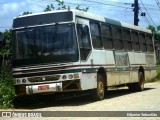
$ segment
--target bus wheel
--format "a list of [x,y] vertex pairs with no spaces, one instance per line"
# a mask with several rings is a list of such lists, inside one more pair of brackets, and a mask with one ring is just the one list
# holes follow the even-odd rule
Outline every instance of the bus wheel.
[[104,81],[103,77],[99,74],[97,76],[97,88],[93,90],[92,91],[91,95],[93,99],[93,100],[100,101],[98,100],[103,100],[105,95],[105,88]]
[[144,83],[145,77],[144,79],[144,75],[140,70],[139,75],[139,82],[135,84],[137,85],[135,87],[136,91],[142,91],[144,88]]
[[144,88],[144,83],[145,77],[144,79],[144,74],[140,71],[138,75],[139,75],[138,80],[139,78],[138,82],[129,84],[128,86],[130,91],[142,91]]

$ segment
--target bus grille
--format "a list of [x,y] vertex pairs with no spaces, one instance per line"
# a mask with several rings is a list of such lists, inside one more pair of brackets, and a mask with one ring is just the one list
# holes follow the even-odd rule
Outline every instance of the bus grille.
[[28,81],[31,82],[39,82],[50,81],[54,81],[59,80],[60,76],[61,75],[51,75],[53,76],[48,76],[38,77],[34,77],[28,78]]

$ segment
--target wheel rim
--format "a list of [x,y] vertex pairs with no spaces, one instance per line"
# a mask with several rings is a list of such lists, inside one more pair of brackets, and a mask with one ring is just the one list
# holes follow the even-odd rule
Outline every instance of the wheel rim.
[[102,81],[103,80],[98,80],[98,94],[102,99],[104,95],[104,85]]

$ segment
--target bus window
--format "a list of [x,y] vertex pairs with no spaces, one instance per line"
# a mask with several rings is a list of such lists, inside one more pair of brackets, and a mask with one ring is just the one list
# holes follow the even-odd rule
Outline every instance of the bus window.
[[89,29],[87,25],[77,24],[77,29],[78,39],[79,43],[80,51],[81,60],[86,60],[88,55],[89,54],[91,50],[91,46],[89,34]]
[[117,27],[112,27],[112,33],[114,40],[113,38],[114,44],[114,48],[120,50],[124,49],[123,48],[123,42],[121,36],[121,29]]
[[113,42],[112,38],[111,27],[106,25],[103,25],[102,23],[101,29],[102,33],[102,37],[103,45],[105,49],[113,49]]
[[122,35],[124,47],[125,50],[132,50],[132,46],[130,34],[130,30],[124,29],[122,29]]
[[139,36],[140,49],[140,50],[144,52],[147,51],[146,46],[145,34],[144,33],[140,33]]
[[139,51],[140,49],[139,50],[139,45],[138,32],[132,31],[131,34],[131,39],[133,47],[132,49],[135,51]]
[[146,34],[146,38],[147,50],[149,52],[153,52],[154,51],[153,47],[152,36],[148,34],[147,36]]
[[92,40],[93,48],[102,48],[102,43],[101,39],[100,30],[99,24],[91,22],[90,25],[91,32]]

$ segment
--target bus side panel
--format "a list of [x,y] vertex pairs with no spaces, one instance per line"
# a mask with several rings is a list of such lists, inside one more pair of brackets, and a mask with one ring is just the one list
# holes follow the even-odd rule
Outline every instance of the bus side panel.
[[130,81],[130,72],[128,71],[120,71],[120,77],[119,84],[123,84],[131,82]]
[[87,73],[85,74],[86,73],[82,74],[82,75],[80,82],[82,91],[83,90],[87,90],[97,88],[97,73]]
[[139,64],[144,65],[146,64],[146,60],[145,53],[134,53],[135,57],[135,64],[138,64],[141,65]]
[[106,58],[107,66],[113,66],[114,68],[115,64],[115,61],[113,51],[106,51]]
[[99,64],[106,65],[107,64],[106,59],[106,55],[104,50],[94,50],[92,51],[93,53],[93,64]]
[[129,57],[130,65],[133,66],[146,65],[146,61],[145,54],[144,53],[140,53],[128,52]]
[[113,72],[109,72],[105,73],[107,74],[107,86],[110,86],[119,85],[119,71],[111,71]]
[[138,82],[138,70],[136,71],[131,71],[131,78],[130,76],[131,82],[129,83]]
[[145,78],[146,82],[148,80],[150,80],[154,78],[158,75],[157,74],[156,70],[145,70]]

